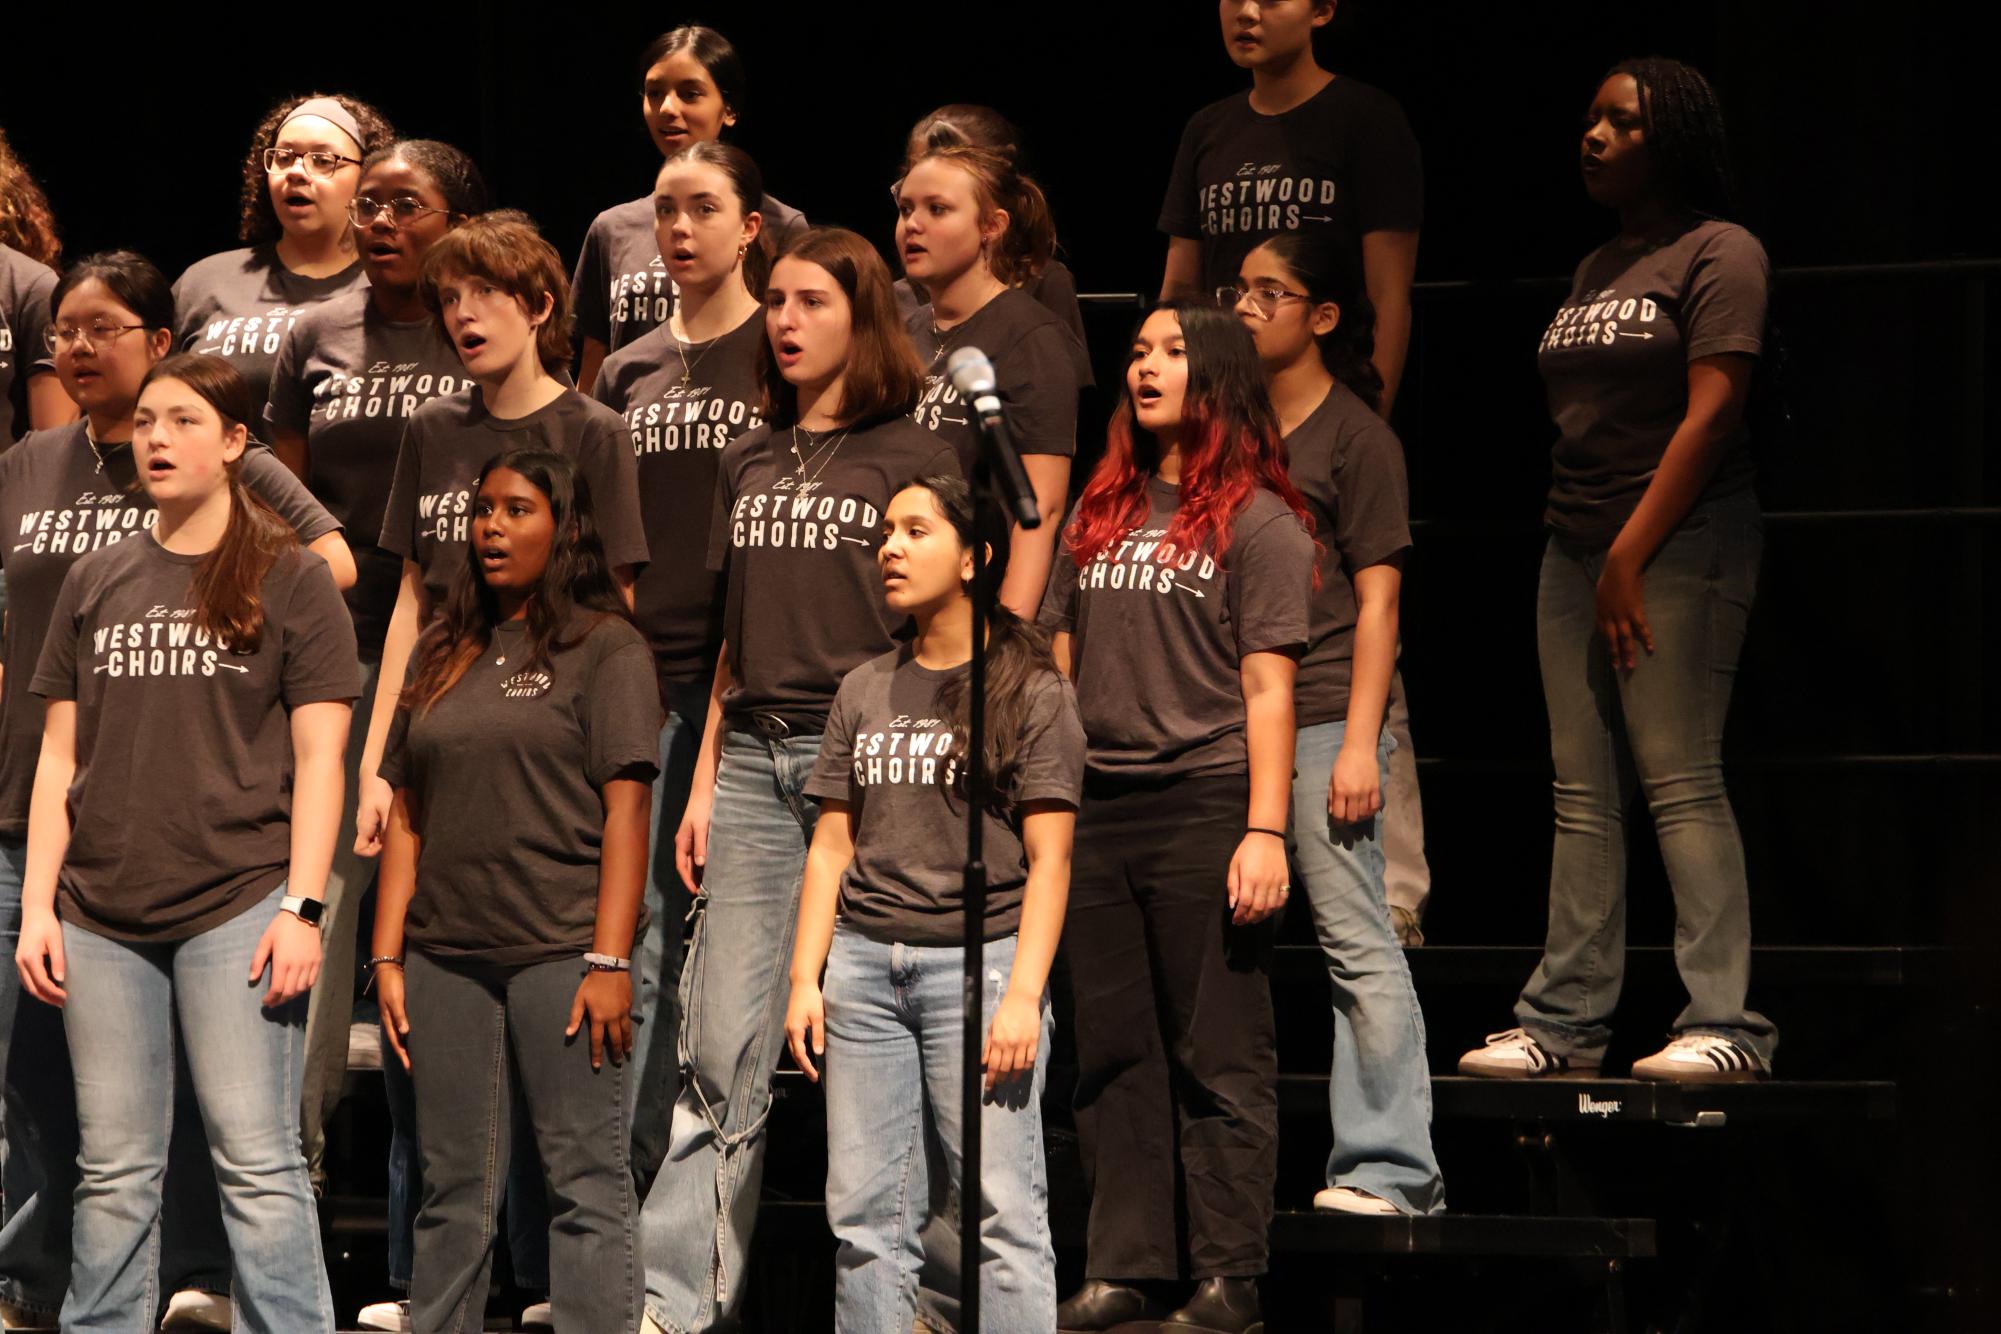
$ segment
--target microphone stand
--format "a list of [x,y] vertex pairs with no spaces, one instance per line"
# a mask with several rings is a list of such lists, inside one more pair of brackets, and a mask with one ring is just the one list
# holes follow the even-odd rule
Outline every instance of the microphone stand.
[[986,554],[986,533],[1008,529],[993,522],[995,459],[1011,511],[1023,528],[1039,526],[1039,515],[1018,456],[1004,429],[973,414],[983,427],[971,485],[973,512],[973,601],[967,768],[968,822],[963,894],[964,934],[961,1209],[960,1214],[960,1334],[979,1334],[982,1192],[981,1143],[983,1084],[983,955],[988,872],[983,860],[983,825],[989,782],[985,759],[987,630],[996,595]]

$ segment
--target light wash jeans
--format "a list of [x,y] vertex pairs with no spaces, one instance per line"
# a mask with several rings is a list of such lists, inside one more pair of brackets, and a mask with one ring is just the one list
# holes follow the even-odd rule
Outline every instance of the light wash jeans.
[[[303,1148],[312,1179],[324,1187],[325,1123],[340,1102],[345,1086],[350,1030],[353,1022],[357,940],[361,908],[375,876],[375,861],[353,852],[353,831],[361,784],[355,781],[366,740],[366,725],[351,727],[342,771],[347,778],[333,857],[325,887],[322,923],[322,967],[308,1006],[302,1116]],[[380,673],[379,659],[360,658],[361,695],[354,705],[354,718],[368,718]]]
[[[924,1137],[927,1110],[940,1142],[955,1197],[961,1177],[964,950],[882,943],[837,925],[823,988],[826,1013],[825,1085],[828,1129],[827,1212],[837,1242],[836,1327],[845,1334],[909,1330],[916,1311],[918,1273],[925,1256],[918,1232],[931,1203]],[[1051,1036],[1051,1011],[1046,993],[1041,1004],[1042,1030],[1032,1079],[1017,1078],[983,1100],[981,1121],[982,1215],[981,1314],[987,1328],[1034,1334],[1055,1329],[1056,1296],[1040,1106]],[[990,1022],[1011,973],[1017,941],[1013,936],[987,943],[983,951],[983,1016]]]
[[665,1152],[678,1088],[679,982],[683,959],[683,934],[693,901],[675,868],[675,836],[684,813],[706,720],[708,685],[674,685],[669,691],[669,707],[659,740],[659,772],[653,786],[654,826],[644,898],[651,920],[635,951],[634,1014],[639,1019],[630,1069],[632,1142],[631,1159],[635,1183],[642,1194],[657,1174]]
[[[1301,873],[1332,989],[1334,1030],[1329,1098],[1334,1145],[1327,1164],[1328,1185],[1361,1189],[1391,1202],[1403,1213],[1427,1214],[1444,1209],[1444,1188],[1430,1136],[1431,1100],[1423,1018],[1403,951],[1395,937],[1387,911],[1381,831],[1388,811],[1363,822],[1336,824],[1328,812],[1330,777],[1348,725],[1338,720],[1299,729],[1292,791],[1291,852]],[[1395,743],[1387,727],[1380,734],[1376,758],[1386,780]]]
[[1383,725],[1394,741],[1388,767],[1382,778],[1384,809],[1379,815],[1379,838],[1385,863],[1384,881],[1388,903],[1407,911],[1421,921],[1430,898],[1432,882],[1424,845],[1423,813],[1415,747],[1412,741],[1406,693],[1400,669],[1393,671]]
[[281,883],[259,904],[207,932],[185,940],[141,945],[115,941],[65,923],[63,934],[67,962],[65,1024],[72,1054],[80,1143],[80,1178],[75,1200],[72,1274],[62,1319],[62,1330],[150,1331],[160,1297],[161,1201],[172,1127],[176,1020],[211,1151],[233,1265],[234,1325],[239,1334],[303,1334],[334,1329],[334,1313],[299,1133],[306,997],[269,1010],[261,1004],[270,976],[246,983],[247,965],[285,890]]
[[696,901],[694,935],[681,979],[680,1086],[666,1156],[644,1203],[641,1232],[649,1313],[671,1334],[694,1334],[716,1328],[730,1317],[744,1292],[744,1276],[759,1203],[771,1078],[781,1051],[788,976],[803,870],[819,804],[803,792],[818,756],[820,736],[791,736],[773,719],[771,733],[732,728],[723,740],[702,890]]
[[1657,651],[1641,655],[1634,671],[1616,671],[1595,623],[1595,590],[1606,552],[1550,538],[1543,561],[1538,599],[1538,644],[1555,771],[1555,831],[1545,954],[1516,1006],[1516,1020],[1552,1053],[1602,1057],[1622,983],[1626,941],[1626,812],[1637,790],[1645,795],[1676,905],[1675,958],[1690,999],[1673,1029],[1724,1034],[1770,1062],[1777,1034],[1770,1020],[1747,1009],[1751,942],[1745,857],[1723,777],[1722,735],[1762,556],[1762,520],[1752,492],[1700,504],[1667,541],[1643,573],[1643,596]]

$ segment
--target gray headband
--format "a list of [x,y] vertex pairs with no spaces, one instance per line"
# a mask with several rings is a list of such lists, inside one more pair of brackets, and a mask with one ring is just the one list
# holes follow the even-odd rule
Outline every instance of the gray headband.
[[330,97],[314,97],[303,101],[286,113],[278,128],[281,133],[284,126],[300,116],[316,116],[331,123],[349,135],[363,152],[367,152],[367,143],[358,121],[340,102]]

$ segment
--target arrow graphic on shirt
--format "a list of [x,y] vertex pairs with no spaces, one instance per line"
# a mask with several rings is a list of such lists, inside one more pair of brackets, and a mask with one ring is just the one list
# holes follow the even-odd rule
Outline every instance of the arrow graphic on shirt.
[[1644,332],[1632,333],[1621,331],[1617,331],[1616,336],[1624,338],[1632,338],[1651,339],[1654,335],[1650,332]]
[[870,545],[867,540],[850,537],[843,534],[840,539],[846,541],[853,543],[866,546]]
[[1206,594],[1190,585],[1184,584],[1177,584],[1175,587],[1181,591],[1187,592],[1197,597],[1206,599]]
[[15,553],[33,546],[32,542],[19,544],[12,549]]
[[217,663],[216,666],[224,669],[237,671],[240,673],[247,674],[249,670],[246,666],[238,666],[226,663]]
[[1302,221],[1311,221],[1330,222],[1334,221],[1333,217],[1326,215],[1301,215]]
[[968,419],[964,418],[942,417],[938,420],[955,424],[967,424]]

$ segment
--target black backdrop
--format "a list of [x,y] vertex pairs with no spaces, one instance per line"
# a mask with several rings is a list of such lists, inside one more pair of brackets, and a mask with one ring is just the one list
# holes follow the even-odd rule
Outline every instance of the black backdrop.
[[[1703,1],[1505,4],[1351,0],[1321,44],[1324,62],[1398,96],[1423,143],[1429,197],[1419,279],[1470,284],[1424,295],[1398,425],[1408,443],[1419,537],[1406,603],[1406,658],[1438,891],[1429,925],[1434,942],[1526,944],[1540,939],[1549,836],[1546,739],[1532,635],[1536,524],[1550,435],[1531,356],[1557,292],[1506,281],[1564,275],[1610,225],[1580,194],[1574,168],[1578,117],[1603,67],[1628,54],[1674,54],[1710,72],[1730,114],[1749,220],[1782,268],[2001,255],[1993,218],[1977,206],[1994,153],[1982,85],[1992,79],[1947,6]],[[53,5],[0,20],[0,122],[53,198],[71,254],[130,244],[172,271],[234,242],[238,168],[247,135],[271,100],[309,88],[347,90],[377,103],[405,134],[447,138],[476,153],[502,203],[529,210],[570,260],[594,212],[647,189],[657,159],[639,123],[634,54],[659,29],[693,19],[720,26],[745,52],[751,93],[738,134],[783,200],[889,244],[888,184],[909,122],[942,101],[989,101],[1021,125],[1084,292],[1152,291],[1164,245],[1152,228],[1179,128],[1190,111],[1243,85],[1221,50],[1213,4],[1003,2],[981,6],[834,4],[193,9],[111,16]],[[1994,1182],[1994,1152],[1975,1130],[1979,1064],[1996,1046],[1984,949],[1995,937],[1996,721],[1985,702],[1996,645],[1992,524],[1960,520],[1776,520],[1730,737],[1732,783],[1753,868],[1755,929],[1764,943],[1967,944],[1941,1009],[1886,1021],[1871,997],[1767,1005],[1787,1033],[1782,1070],[1914,1077],[1900,1134],[1824,1168],[1903,1183],[1866,1196],[1857,1252],[1827,1269],[1883,1262],[1888,1288],[1960,1312],[1986,1295],[1993,1225],[1969,1203]],[[1991,278],[1806,276],[1780,284],[1795,430],[1763,444],[1763,495],[1775,512],[1995,506]],[[1633,939],[1664,944],[1672,924],[1656,858],[1636,847]],[[1436,1069],[1505,1018],[1497,1010],[1431,1014]],[[1130,315],[1092,315],[1102,379]],[[1842,1207],[1839,1180],[1792,1184],[1805,1209]],[[1637,1045],[1673,1012],[1656,1007],[1635,1024]]]

